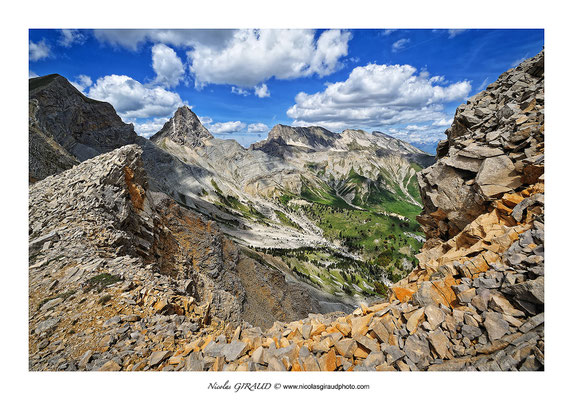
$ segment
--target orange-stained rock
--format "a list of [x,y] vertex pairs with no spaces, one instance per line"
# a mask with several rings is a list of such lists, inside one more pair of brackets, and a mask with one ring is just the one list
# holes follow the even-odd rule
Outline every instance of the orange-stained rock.
[[389,303],[385,302],[386,303],[382,303],[374,305],[369,306],[370,313],[371,312],[375,313],[377,312],[383,310],[389,306]]
[[374,333],[380,342],[388,343],[389,333],[383,324],[379,321],[376,322],[372,324],[371,324],[370,328]]
[[337,367],[337,361],[336,354],[334,349],[332,349],[322,357],[324,357],[324,369],[320,368],[324,371],[335,371]]
[[443,220],[447,218],[447,214],[444,210],[440,209],[439,209],[429,214],[433,217],[438,221],[439,221]]
[[507,215],[511,214],[512,210],[513,209],[507,206],[502,202],[498,200],[494,202],[496,209],[503,215]]
[[409,289],[398,287],[392,287],[392,291],[396,298],[398,300],[401,302],[405,302],[411,299],[413,294],[414,294],[414,291]]
[[524,198],[518,194],[516,193],[506,193],[502,198],[502,202],[508,207],[512,208],[514,207],[521,202]]
[[411,335],[412,334],[416,332],[418,326],[424,318],[424,313],[425,309],[426,308],[422,307],[412,313],[408,319],[407,324],[407,328]]
[[373,318],[373,314],[368,314],[368,315],[360,317],[356,317],[351,319],[352,332],[352,336],[361,335],[365,335],[368,331],[370,322]]
[[329,326],[326,328],[326,332],[330,334],[331,333],[339,332],[340,331],[333,326]]
[[398,345],[398,341],[396,335],[392,334],[388,336],[388,344],[391,345],[396,346]]
[[370,352],[367,348],[360,344],[358,344],[355,351],[354,352],[354,358],[357,358],[364,359],[367,357]]
[[340,332],[344,336],[348,336],[350,333],[352,329],[350,325],[347,323],[339,323],[335,324],[335,326]]
[[316,335],[320,335],[322,332],[326,331],[326,325],[325,325],[321,323],[312,329],[311,336],[312,337]]
[[357,345],[356,341],[353,339],[342,339],[340,340],[334,344],[334,346],[338,354],[347,358],[351,357],[356,349]]
[[393,367],[386,364],[384,364],[376,367],[376,370],[379,371],[395,371],[397,370]]
[[179,364],[182,361],[183,357],[179,356],[173,356],[168,360],[168,364],[175,365]]
[[314,355],[310,354],[304,359],[303,363],[303,367],[305,371],[320,371],[320,367]]
[[211,368],[212,371],[222,371],[225,364],[224,359],[224,357],[217,357],[215,361],[215,362]]
[[205,340],[203,344],[201,345],[200,346],[200,350],[203,351],[206,347],[213,339],[212,335],[209,335]]
[[297,328],[287,335],[287,339],[293,341],[297,341],[302,339],[302,335],[298,328]]

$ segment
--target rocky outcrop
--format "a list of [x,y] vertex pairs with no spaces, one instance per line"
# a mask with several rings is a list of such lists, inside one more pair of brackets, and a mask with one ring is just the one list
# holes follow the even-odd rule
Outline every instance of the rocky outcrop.
[[37,180],[70,167],[77,163],[128,144],[134,143],[137,136],[132,125],[124,123],[110,104],[88,98],[81,93],[62,76],[55,74],[29,79],[30,120],[30,175],[33,180]]
[[56,174],[71,168],[79,163],[78,159],[72,155],[66,150],[50,136],[45,134],[39,126],[39,122],[36,116],[38,109],[38,100],[31,100],[29,104],[29,182],[33,183],[48,176]]
[[162,129],[151,137],[150,140],[155,143],[161,143],[161,139],[169,138],[172,142],[182,146],[187,146],[192,148],[203,145],[202,139],[212,139],[213,137],[210,133],[201,123],[197,115],[186,106],[182,106],[177,110],[172,118],[164,125]]
[[[504,73],[484,91],[469,99],[467,103],[458,107],[452,125],[446,132],[448,139],[438,145],[436,164],[419,173],[418,180],[423,196],[424,210],[418,219],[428,238],[445,241],[455,236],[477,217],[491,208],[493,201],[535,182],[543,174],[544,110],[544,52],[526,61],[515,68]],[[430,245],[438,242],[429,240]]]

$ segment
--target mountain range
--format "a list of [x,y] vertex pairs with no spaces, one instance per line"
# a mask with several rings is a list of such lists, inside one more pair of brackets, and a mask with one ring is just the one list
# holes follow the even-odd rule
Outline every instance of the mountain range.
[[[349,294],[363,296],[376,296],[375,283],[386,284],[405,275],[416,263],[413,255],[422,243],[415,218],[421,209],[421,199],[416,181],[416,172],[433,163],[434,158],[410,144],[381,133],[349,129],[337,134],[320,127],[295,127],[277,125],[268,133],[268,138],[245,149],[235,141],[216,138],[203,126],[194,112],[185,106],[179,108],[162,129],[148,139],[136,135],[132,125],[123,123],[109,104],[89,99],[58,74],[30,79],[30,181],[35,182],[90,158],[127,144],[137,144],[144,150],[142,155],[151,190],[166,194],[181,205],[217,222],[223,232],[239,244],[269,253],[282,249],[308,248],[308,252],[324,259],[324,265],[352,262],[351,270],[358,276],[351,285],[345,278],[305,262],[288,261],[284,254],[276,258],[282,267],[316,288],[337,295]],[[374,244],[371,233],[381,237]],[[320,278],[321,273],[329,276]]]

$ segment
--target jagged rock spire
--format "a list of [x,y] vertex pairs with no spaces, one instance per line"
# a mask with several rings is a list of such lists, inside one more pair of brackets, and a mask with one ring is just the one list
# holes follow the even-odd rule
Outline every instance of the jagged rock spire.
[[214,137],[211,134],[201,123],[197,115],[186,106],[182,106],[177,110],[172,118],[164,125],[162,129],[150,138],[150,140],[156,143],[161,139],[167,138],[180,145],[192,147],[197,147],[202,145],[202,139],[210,139]]

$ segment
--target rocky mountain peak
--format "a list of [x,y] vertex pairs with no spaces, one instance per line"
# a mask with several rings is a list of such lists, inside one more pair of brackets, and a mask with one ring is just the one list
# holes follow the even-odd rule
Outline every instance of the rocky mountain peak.
[[[30,144],[35,146],[41,142],[45,144],[45,149],[57,147],[57,153],[68,152],[68,158],[83,161],[125,145],[134,143],[137,136],[132,124],[125,124],[117,114],[111,104],[88,98],[79,91],[65,78],[56,74],[29,79],[29,87],[30,117],[34,130],[30,130]],[[37,179],[41,179],[48,175],[50,168],[43,168],[44,160],[39,160],[36,170],[29,172]],[[35,136],[41,136],[40,140]]]
[[149,139],[156,143],[163,139],[167,138],[177,144],[194,148],[194,147],[201,146],[204,139],[212,139],[213,137],[209,131],[203,126],[195,113],[187,106],[183,106],[178,108],[173,117],[164,125],[162,129]]

